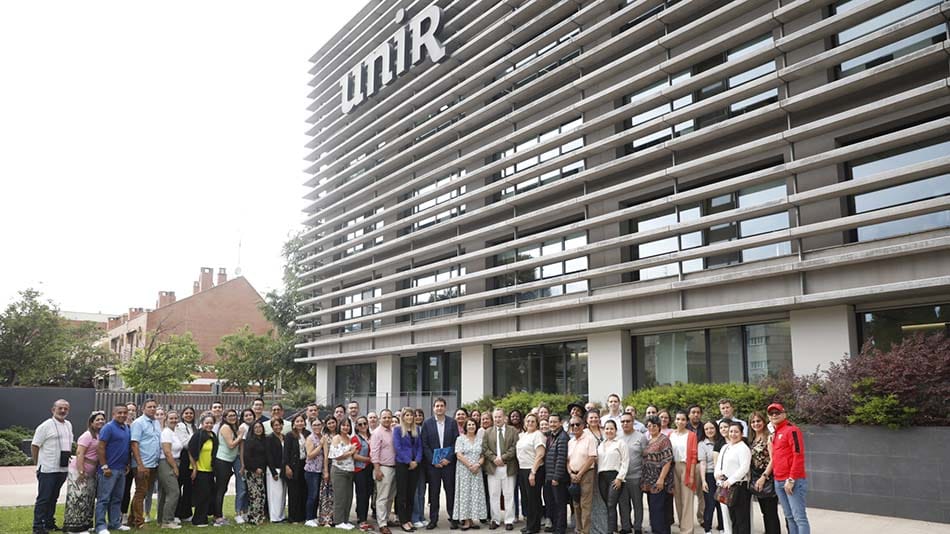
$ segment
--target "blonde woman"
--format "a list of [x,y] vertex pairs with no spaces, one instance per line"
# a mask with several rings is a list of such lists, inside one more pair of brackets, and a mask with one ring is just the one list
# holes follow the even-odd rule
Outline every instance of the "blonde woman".
[[420,471],[419,466],[422,460],[422,445],[419,430],[415,423],[413,407],[405,407],[402,412],[401,424],[393,430],[393,442],[396,455],[396,495],[397,511],[402,530],[409,533],[416,529],[411,522],[413,501]]

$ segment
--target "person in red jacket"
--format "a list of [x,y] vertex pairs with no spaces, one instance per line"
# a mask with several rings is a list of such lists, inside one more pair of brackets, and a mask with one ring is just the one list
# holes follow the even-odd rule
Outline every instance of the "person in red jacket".
[[772,447],[772,459],[775,488],[786,517],[789,534],[811,534],[806,512],[807,480],[805,470],[805,452],[803,434],[799,428],[788,422],[783,404],[773,403],[768,406],[767,411],[770,421],[774,427]]

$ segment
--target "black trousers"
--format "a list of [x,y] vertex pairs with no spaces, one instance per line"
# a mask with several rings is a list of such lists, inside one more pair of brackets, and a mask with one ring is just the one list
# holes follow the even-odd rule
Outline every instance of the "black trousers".
[[125,476],[125,487],[121,507],[122,513],[127,514],[130,512],[130,508],[132,495],[132,484],[135,479],[136,468],[130,467],[129,471]]
[[535,485],[531,487],[530,480],[530,469],[519,469],[518,478],[519,486],[521,493],[521,505],[526,518],[526,529],[528,533],[538,533],[541,529],[541,518],[542,514],[541,499],[542,488],[544,487],[545,471],[542,465],[538,470],[535,476]]
[[356,499],[356,512],[357,520],[361,523],[367,521],[367,516],[369,511],[371,498],[375,484],[373,477],[373,468],[371,464],[367,464],[361,471],[354,473],[354,480]]
[[613,487],[613,483],[617,476],[618,471],[604,471],[598,473],[598,480],[597,478],[599,492],[601,496],[606,504],[608,520],[607,524],[608,528],[608,532],[615,532],[617,529],[617,508],[620,498],[622,487],[618,489]]
[[306,509],[308,490],[304,473],[304,462],[299,462],[292,466],[293,478],[286,479],[287,491],[287,521],[291,523],[298,523],[306,521]]
[[411,521],[412,517],[412,511],[419,475],[420,467],[418,466],[414,469],[409,469],[409,464],[397,463],[395,467],[396,491],[396,510],[400,523],[404,524]]
[[430,522],[437,522],[439,517],[440,507],[440,485],[445,489],[448,514],[450,521],[454,520],[453,510],[454,506],[456,464],[452,462],[444,468],[438,468],[432,465],[426,465],[427,473],[429,508],[429,518]]
[[[778,496],[770,497],[757,497],[756,500],[758,501],[763,520],[765,534],[781,534],[781,527],[777,512],[778,504]],[[774,482],[769,481],[774,487]]]
[[211,510],[213,506],[215,493],[215,482],[213,472],[198,471],[194,483],[193,497],[195,508],[192,520],[192,525],[206,525],[208,522],[208,515],[212,513]]
[[219,518],[223,517],[223,503],[230,479],[233,473],[233,462],[228,462],[215,458],[213,461],[213,469],[215,481],[215,491],[214,498],[211,509],[211,513],[215,518]]
[[190,469],[186,462],[179,461],[179,474],[180,496],[176,509],[175,517],[183,520],[193,516],[192,496],[193,492],[193,482],[190,477],[191,473]]
[[733,504],[729,506],[729,512],[732,525],[732,530],[733,534],[751,534],[751,528],[750,517],[751,495],[748,486],[744,484],[736,485],[736,492]]
[[549,488],[551,498],[550,502],[546,502],[546,506],[549,511],[548,513],[552,520],[553,532],[556,534],[564,534],[566,530],[567,518],[567,506],[570,499],[568,491],[569,480],[558,481],[558,483],[555,487],[549,480],[544,485]]
[[487,477],[487,473],[484,468],[480,470],[482,475],[484,492],[486,503],[486,516],[485,520],[491,519],[491,500],[489,491],[488,486]]

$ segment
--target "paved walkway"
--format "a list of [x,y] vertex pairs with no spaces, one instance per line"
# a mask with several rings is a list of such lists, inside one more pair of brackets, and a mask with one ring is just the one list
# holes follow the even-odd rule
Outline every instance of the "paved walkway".
[[[950,534],[950,524],[934,523],[898,518],[843,512],[813,508],[808,508],[808,515],[812,530],[816,534],[836,533],[842,534],[855,532],[897,534]],[[0,467],[0,514],[3,514],[2,506],[18,506],[33,505],[36,493],[36,481],[34,467]],[[764,531],[757,504],[753,502],[753,532],[760,533]],[[445,516],[445,507],[443,501],[443,519],[433,534],[459,534],[460,531],[450,531]],[[59,499],[60,504],[65,502],[66,486],[64,486]],[[649,532],[649,522],[647,517],[644,522],[645,532]],[[505,529],[497,529],[493,534],[505,534]],[[233,479],[230,486],[229,494],[233,494]],[[701,534],[701,530],[698,526],[694,533]],[[672,531],[677,532],[675,525]],[[781,506],[779,512],[781,517]]]

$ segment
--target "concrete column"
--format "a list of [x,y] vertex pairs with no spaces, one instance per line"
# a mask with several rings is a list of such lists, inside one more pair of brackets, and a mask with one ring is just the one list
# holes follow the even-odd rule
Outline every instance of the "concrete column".
[[322,360],[315,363],[315,396],[317,404],[327,405],[335,393],[335,364],[331,361]]
[[790,310],[790,322],[793,368],[796,374],[814,373],[816,367],[826,368],[829,363],[838,361],[858,352],[854,309],[849,305],[838,305],[828,307],[797,310]]
[[400,397],[401,387],[400,363],[401,357],[398,355],[386,355],[377,357],[376,362],[376,409],[388,408],[394,409],[396,405],[396,400]]
[[593,333],[587,336],[588,346],[588,392],[590,401],[605,403],[609,394],[616,393],[622,397],[633,390],[633,367],[631,341],[631,336],[629,330],[615,330],[613,331]]
[[480,344],[476,345],[467,345],[462,347],[460,360],[462,381],[460,395],[460,404],[476,401],[485,395],[493,393],[493,358],[491,346]]

